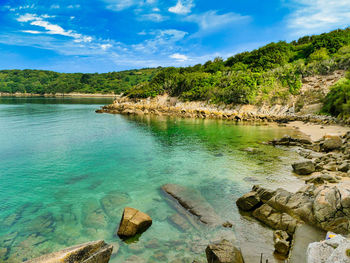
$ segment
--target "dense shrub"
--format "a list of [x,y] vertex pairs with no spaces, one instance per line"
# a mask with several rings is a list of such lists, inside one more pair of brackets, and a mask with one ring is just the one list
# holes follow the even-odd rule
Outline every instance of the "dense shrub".
[[350,79],[341,79],[337,84],[333,86],[328,94],[325,99],[323,109],[322,108],[323,113],[324,113],[343,118],[349,118],[350,116]]

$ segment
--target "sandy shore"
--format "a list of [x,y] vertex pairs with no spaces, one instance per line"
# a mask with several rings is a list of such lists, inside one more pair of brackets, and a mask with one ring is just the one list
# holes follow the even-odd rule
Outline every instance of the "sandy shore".
[[311,123],[305,123],[301,121],[294,121],[287,124],[288,127],[292,127],[297,129],[301,132],[308,136],[312,141],[316,141],[322,138],[323,136],[328,135],[343,135],[350,131],[350,127],[346,127],[338,125],[323,125]]

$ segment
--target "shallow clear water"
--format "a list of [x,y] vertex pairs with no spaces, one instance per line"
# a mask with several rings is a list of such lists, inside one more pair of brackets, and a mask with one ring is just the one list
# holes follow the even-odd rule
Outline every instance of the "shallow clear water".
[[[204,260],[204,250],[208,242],[221,237],[236,238],[250,262],[257,262],[261,252],[272,260],[272,232],[255,221],[239,213],[234,201],[254,184],[260,184],[273,188],[284,186],[293,191],[303,184],[292,173],[290,164],[298,158],[297,154],[289,150],[265,145],[260,142],[294,132],[290,129],[273,126],[257,125],[238,125],[231,122],[212,120],[182,119],[158,117],[130,117],[118,115],[98,114],[94,112],[101,105],[110,103],[110,99],[0,98],[0,262],[18,262],[69,246],[92,240],[103,239],[120,247],[110,262],[190,262],[194,259]],[[217,228],[213,229],[194,221],[190,228],[184,231],[171,224],[169,218],[178,211],[161,192],[160,187],[167,183],[175,183],[194,188],[203,195],[221,217],[234,223],[233,229]],[[115,234],[124,206],[130,206],[148,213],[153,219],[153,225],[135,243],[125,244]],[[241,150],[247,147],[256,147],[259,151],[255,155]]]

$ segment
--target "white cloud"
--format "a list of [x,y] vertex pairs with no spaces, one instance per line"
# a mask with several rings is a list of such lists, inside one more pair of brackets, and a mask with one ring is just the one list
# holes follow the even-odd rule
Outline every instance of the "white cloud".
[[49,7],[52,9],[59,9],[60,7],[60,5],[56,4],[54,4]]
[[160,9],[156,7],[151,10],[154,12],[160,12]]
[[100,46],[103,51],[107,51],[106,50],[111,48],[114,47],[110,44],[101,44]]
[[177,53],[171,55],[168,57],[175,59],[175,60],[183,62],[183,61],[187,61],[188,59],[189,58],[185,55]]
[[17,19],[17,21],[22,22],[26,22],[35,20],[40,19],[36,14],[31,14],[27,13],[27,14],[19,16]]
[[184,15],[190,13],[192,8],[194,7],[194,5],[193,0],[178,0],[177,4],[174,6],[169,8],[168,11],[176,14],[180,14]]
[[168,17],[162,15],[157,13],[153,13],[149,14],[145,14],[138,17],[139,20],[144,21],[142,20],[147,20],[155,22],[160,22],[164,21],[168,19]]
[[292,34],[296,36],[300,36],[308,34],[315,34],[320,33],[334,29],[349,26],[350,22],[350,4],[349,0],[293,0],[293,2],[296,6],[292,14],[287,18],[287,22],[288,26],[293,32]]
[[44,32],[32,30],[23,30],[21,31],[25,33],[36,34],[41,34]]
[[79,9],[81,6],[78,4],[74,4],[76,5],[68,5],[67,8],[72,9]]
[[170,52],[173,53],[178,51],[179,47],[177,46],[177,42],[185,38],[188,33],[183,31],[173,29],[169,29],[165,30],[156,30],[148,33],[149,35],[154,36],[154,38],[148,39],[143,42],[139,44],[134,45],[130,46],[135,50],[145,53],[155,53],[159,54],[161,50],[161,52],[169,54]]
[[[54,16],[43,15],[39,16],[35,14],[25,14],[25,15],[18,16],[17,21],[22,22],[30,22],[30,25],[41,27],[45,29],[47,31],[40,32],[44,34],[60,35],[74,38],[74,41],[79,43],[82,42],[90,42],[92,41],[92,37],[83,35],[70,30],[67,31],[60,26],[55,24],[53,24],[43,19],[51,18]],[[40,31],[26,30],[27,33],[39,32]]]
[[105,0],[105,1],[108,5],[107,4],[107,9],[109,9],[113,11],[121,11],[125,9],[129,8],[134,5],[136,4],[134,0]]
[[235,13],[231,12],[223,14],[218,14],[216,10],[211,10],[201,14],[194,14],[187,17],[186,20],[189,21],[194,22],[198,24],[201,30],[208,30],[217,29],[230,24],[240,22],[245,22],[251,19],[250,18],[249,16],[245,16]]

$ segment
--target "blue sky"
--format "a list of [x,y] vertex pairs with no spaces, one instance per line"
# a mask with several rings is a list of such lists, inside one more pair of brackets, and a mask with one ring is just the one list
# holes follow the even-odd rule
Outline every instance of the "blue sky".
[[202,63],[218,56],[226,58],[239,52],[255,49],[269,42],[283,40],[290,41],[307,34],[315,34],[350,26],[350,0],[216,0],[69,0],[44,0],[0,0],[0,69],[44,69],[62,72],[105,72],[147,67],[168,66],[184,66]]

